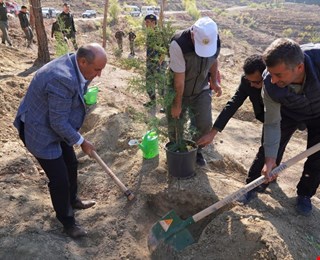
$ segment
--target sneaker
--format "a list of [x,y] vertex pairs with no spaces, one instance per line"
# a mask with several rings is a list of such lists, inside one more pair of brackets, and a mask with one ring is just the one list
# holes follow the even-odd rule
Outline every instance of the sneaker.
[[196,161],[196,163],[200,166],[204,166],[206,165],[206,161],[203,156],[201,152],[197,152]]
[[309,196],[303,196],[299,195],[296,200],[296,210],[298,214],[305,216],[310,216],[312,211],[312,207],[311,200]]

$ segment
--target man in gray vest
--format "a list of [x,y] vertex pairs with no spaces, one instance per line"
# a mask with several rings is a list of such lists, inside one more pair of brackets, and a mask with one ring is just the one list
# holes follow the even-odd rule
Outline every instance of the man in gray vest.
[[[276,159],[283,125],[293,128],[304,122],[308,131],[307,144],[308,148],[320,142],[320,44],[310,44],[299,46],[297,43],[290,39],[281,38],[274,41],[264,52],[263,57],[268,71],[264,76],[264,84],[263,95],[265,107],[264,136],[265,162],[262,172],[270,182],[271,180],[268,175],[276,163]],[[320,151],[308,157],[304,164],[304,168],[299,182],[297,186],[297,192],[296,209],[299,214],[306,216],[311,215],[312,211],[311,197],[315,194],[320,183]]]
[[[220,96],[222,92],[217,79],[218,71],[218,63],[217,58],[220,51],[220,42],[216,23],[208,17],[198,19],[192,27],[175,34],[171,42],[169,50],[170,54],[170,68],[173,73],[173,86],[175,93],[173,102],[167,112],[169,138],[171,142],[177,138],[182,139],[184,116],[185,112],[188,110],[191,122],[191,128],[196,130],[192,140],[196,141],[202,136],[208,133],[212,127],[212,115],[211,111],[212,95],[212,89],[216,94],[216,96]],[[206,162],[202,155],[200,146],[197,153],[197,165],[204,166]],[[210,71],[210,85],[208,75]]]

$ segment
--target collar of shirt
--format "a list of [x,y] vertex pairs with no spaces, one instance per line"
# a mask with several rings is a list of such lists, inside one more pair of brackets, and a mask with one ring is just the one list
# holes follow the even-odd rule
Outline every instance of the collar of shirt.
[[84,90],[84,88],[86,84],[86,83],[89,81],[85,79],[79,68],[77,60],[77,56],[75,60],[76,61],[76,65],[78,73],[79,73],[79,77],[80,81],[81,89]]
[[289,91],[294,93],[297,94],[302,94],[303,92],[304,87],[306,79],[306,76],[305,76],[302,84],[289,84],[288,87]]

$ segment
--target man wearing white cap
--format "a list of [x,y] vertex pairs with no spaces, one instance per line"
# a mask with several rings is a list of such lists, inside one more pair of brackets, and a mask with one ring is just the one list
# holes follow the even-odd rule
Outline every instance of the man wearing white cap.
[[[169,50],[170,54],[170,68],[173,72],[173,85],[175,92],[175,97],[170,109],[167,114],[168,118],[168,125],[169,137],[171,141],[175,140],[176,135],[182,138],[183,128],[182,124],[177,124],[176,120],[179,119],[183,122],[184,114],[188,109],[191,119],[191,127],[197,130],[192,140],[196,141],[202,136],[208,133],[212,127],[212,115],[211,111],[212,93],[212,89],[216,94],[216,96],[220,96],[222,92],[217,79],[218,71],[218,63],[217,58],[220,51],[220,42],[217,25],[213,20],[208,17],[198,19],[192,27],[175,34],[171,42]],[[200,147],[197,153],[197,165],[204,166],[206,162],[202,155]],[[208,83],[208,75],[210,71],[210,86]]]

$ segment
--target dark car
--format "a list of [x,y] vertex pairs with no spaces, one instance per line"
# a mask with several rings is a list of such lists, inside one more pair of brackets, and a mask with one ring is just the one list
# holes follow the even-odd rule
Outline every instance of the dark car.
[[95,18],[96,16],[96,11],[94,10],[86,10],[83,14],[82,12],[82,17],[85,18],[93,18],[91,17]]

